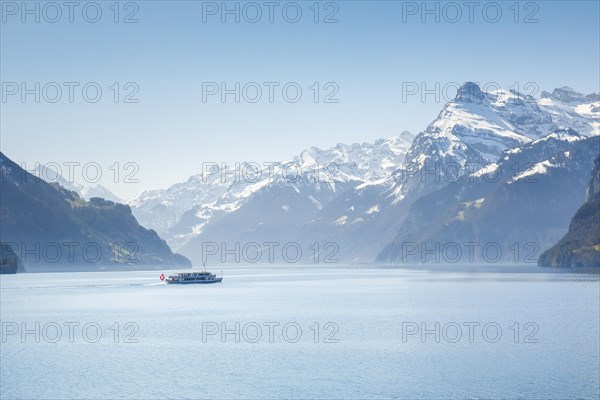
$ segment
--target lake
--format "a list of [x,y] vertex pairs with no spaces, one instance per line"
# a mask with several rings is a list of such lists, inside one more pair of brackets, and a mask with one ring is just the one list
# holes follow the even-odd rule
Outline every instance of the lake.
[[223,267],[224,282],[212,285],[165,285],[159,279],[160,271],[36,273],[0,276],[0,318],[3,326],[0,359],[0,399],[75,398],[424,398],[598,398],[600,394],[600,276],[524,267],[407,268],[270,266],[266,267]]

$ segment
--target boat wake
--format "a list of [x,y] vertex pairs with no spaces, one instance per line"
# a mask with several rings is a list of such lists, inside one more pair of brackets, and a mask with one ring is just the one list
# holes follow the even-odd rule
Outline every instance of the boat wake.
[[23,290],[40,289],[70,289],[99,288],[140,287],[152,286],[161,285],[166,285],[162,282],[157,283],[153,282],[154,283],[140,283],[118,284],[91,284],[69,285],[59,285],[37,286],[26,286],[4,287],[0,287],[0,290],[13,291]]

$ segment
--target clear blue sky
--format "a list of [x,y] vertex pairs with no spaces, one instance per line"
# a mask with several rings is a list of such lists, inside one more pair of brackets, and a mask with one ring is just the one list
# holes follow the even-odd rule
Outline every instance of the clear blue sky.
[[[361,1],[320,2],[319,24],[314,22],[314,1],[298,2],[303,15],[297,24],[284,20],[282,1],[274,10],[274,23],[269,23],[269,9],[259,1],[263,17],[255,24],[244,20],[254,18],[256,10],[240,2],[240,23],[235,23],[231,14],[223,24],[220,15],[204,14],[223,2],[179,1],[141,1],[132,6],[121,3],[118,23],[114,23],[113,1],[99,2],[103,14],[98,23],[85,22],[81,6],[74,11],[72,24],[66,7],[57,23],[46,22],[56,17],[56,10],[40,7],[40,23],[34,21],[35,15],[25,15],[26,21],[21,22],[21,2],[2,2],[1,81],[21,84],[78,82],[72,104],[68,99],[68,88],[63,85],[60,101],[50,104],[44,96],[37,104],[29,94],[23,104],[18,93],[1,102],[1,149],[14,160],[32,165],[36,162],[97,162],[103,169],[103,184],[125,199],[144,189],[167,187],[200,171],[202,162],[271,161],[286,159],[311,146],[327,147],[335,144],[370,141],[409,130],[416,134],[435,118],[444,102],[429,96],[423,104],[417,95],[402,101],[402,82],[425,82],[429,86],[463,81],[496,82],[505,87],[534,82],[540,91],[566,85],[584,93],[599,92],[599,13],[598,1],[559,1],[519,2],[517,17],[513,1],[499,2],[502,15],[495,24],[496,10],[483,1],[474,9],[473,22],[469,22],[469,9],[461,7],[462,16],[452,23],[457,13],[444,2],[438,3],[440,23],[430,14],[422,23],[420,10],[408,15],[423,2]],[[273,103],[268,102],[268,89],[263,86],[263,97],[258,103],[234,102],[231,94],[223,104],[217,95],[202,101],[202,82],[226,82],[231,88],[235,82],[278,82]],[[115,162],[139,164],[138,184],[113,183],[109,166]],[[312,82],[334,82],[339,88],[338,103],[313,102]],[[118,104],[113,101],[112,82],[136,82],[138,103],[122,103],[123,97],[134,89],[121,87]],[[281,85],[296,81],[304,91],[298,103],[288,103],[281,96]],[[84,101],[80,89],[86,82],[97,82],[104,92],[97,104]],[[122,23],[123,18],[134,11],[139,23]],[[332,12],[339,23],[322,23],[323,19]],[[288,6],[286,17],[293,20],[296,8]],[[93,20],[96,9],[88,7],[86,16]],[[48,88],[47,99],[55,96],[52,86]],[[321,89],[321,98],[334,88]],[[429,8],[437,7],[435,2],[427,2]],[[538,23],[524,23],[535,18]]]

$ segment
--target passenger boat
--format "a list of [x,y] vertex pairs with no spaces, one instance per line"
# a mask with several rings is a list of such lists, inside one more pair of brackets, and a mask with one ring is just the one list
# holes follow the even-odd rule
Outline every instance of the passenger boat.
[[162,273],[160,279],[164,281],[169,284],[203,284],[218,283],[222,281],[223,277],[218,277],[214,274],[207,271],[203,271],[201,272],[186,272],[178,273],[169,276],[165,278]]

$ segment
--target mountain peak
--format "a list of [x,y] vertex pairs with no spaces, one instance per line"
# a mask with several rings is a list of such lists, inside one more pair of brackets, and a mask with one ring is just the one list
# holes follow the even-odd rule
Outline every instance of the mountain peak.
[[562,127],[564,128],[559,129],[552,133],[554,133],[559,135],[568,136],[572,136],[580,138],[584,138],[584,136],[580,135],[578,132],[571,128],[566,128]]
[[539,139],[531,143],[536,144],[551,141],[549,140],[556,141],[569,142],[573,142],[585,139],[585,136],[581,135],[576,131],[570,128],[566,128],[562,127]]
[[415,135],[410,132],[405,130],[399,135],[397,136],[400,138],[409,141],[413,142],[412,141],[415,137]]
[[582,102],[588,100],[585,95],[581,93],[576,91],[570,87],[566,86],[554,89],[552,93],[550,93],[543,91],[540,98],[549,98],[560,101],[565,103],[578,102]]
[[117,203],[121,203],[124,201],[114,194],[107,188],[99,184],[94,185],[96,186],[87,186],[83,187],[80,191],[81,196],[88,201],[92,199],[97,197]]
[[484,99],[484,95],[479,86],[479,85],[473,82],[466,82],[457,90],[457,94],[455,100],[464,102],[473,103],[480,102]]

